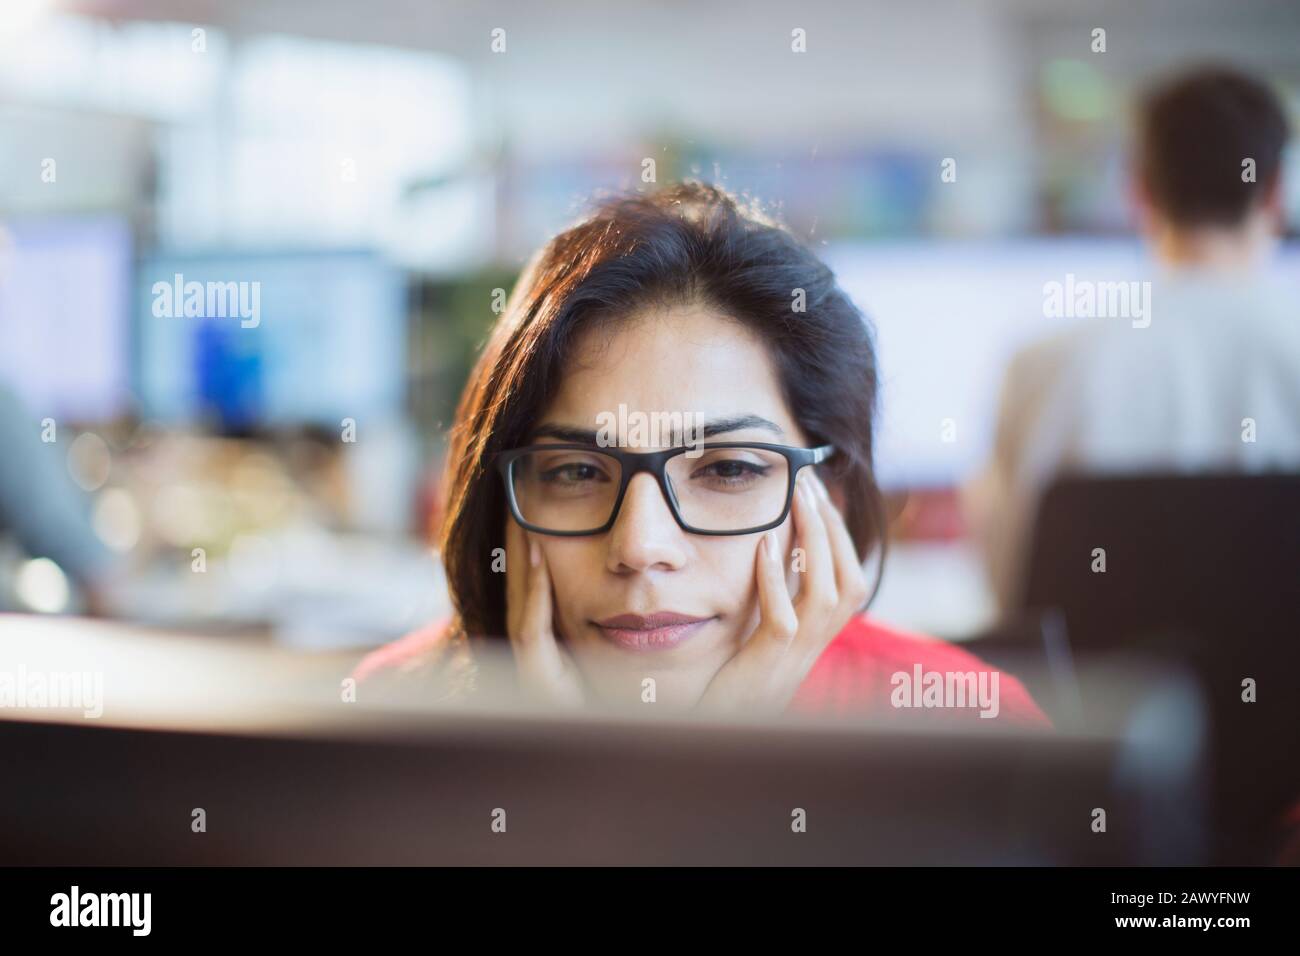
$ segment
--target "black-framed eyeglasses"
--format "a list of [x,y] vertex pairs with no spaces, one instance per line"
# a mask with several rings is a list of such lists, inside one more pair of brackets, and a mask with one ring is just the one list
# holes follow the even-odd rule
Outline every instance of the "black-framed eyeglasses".
[[705,535],[737,535],[761,532],[779,526],[788,516],[799,469],[826,461],[835,449],[830,445],[810,449],[755,442],[709,442],[651,452],[632,452],[617,448],[565,443],[539,444],[497,453],[494,462],[504,481],[512,515],[521,526],[534,532],[565,537],[604,533],[614,525],[631,478],[645,471],[654,476],[675,520],[686,532]]

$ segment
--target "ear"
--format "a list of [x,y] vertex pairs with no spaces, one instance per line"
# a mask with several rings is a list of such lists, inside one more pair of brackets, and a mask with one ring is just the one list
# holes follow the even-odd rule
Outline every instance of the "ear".
[[1286,213],[1284,206],[1285,191],[1283,187],[1283,171],[1279,168],[1266,190],[1263,200],[1262,207],[1277,231],[1281,232],[1285,229]]
[[824,482],[831,501],[842,515],[845,513],[847,498],[842,485],[839,481],[828,480]]
[[1161,215],[1154,204],[1148,186],[1136,164],[1129,167],[1127,182],[1127,193],[1128,203],[1138,229],[1146,233],[1153,232]]

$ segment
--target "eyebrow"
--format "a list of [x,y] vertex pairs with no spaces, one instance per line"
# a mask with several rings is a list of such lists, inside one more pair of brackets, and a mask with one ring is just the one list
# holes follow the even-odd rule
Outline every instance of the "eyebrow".
[[[715,436],[745,429],[759,429],[769,431],[780,437],[784,437],[785,432],[779,425],[758,415],[748,414],[710,420],[701,428],[701,438],[706,440]],[[551,438],[559,441],[593,445],[597,445],[597,431],[564,424],[543,424],[532,430],[530,442],[543,438]],[[683,436],[676,430],[671,437],[674,445],[681,444]]]

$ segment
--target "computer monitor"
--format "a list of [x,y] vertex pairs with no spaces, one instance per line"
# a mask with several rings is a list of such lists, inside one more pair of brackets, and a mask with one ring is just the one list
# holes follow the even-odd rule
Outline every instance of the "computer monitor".
[[[1065,282],[1067,275],[1100,282],[1149,279],[1155,270],[1137,239],[1068,239],[837,243],[822,252],[845,289],[875,326],[881,378],[881,418],[878,436],[877,467],[881,483],[887,488],[948,487],[961,483],[987,460],[995,435],[999,389],[1010,358],[1019,347],[1075,323],[1078,319],[1045,317],[1043,286],[1050,281]],[[1284,247],[1274,267],[1286,278],[1300,277],[1300,243]]]
[[[1039,504],[1030,554],[1024,564],[1021,609],[1054,612],[1077,660],[1116,655],[1141,656],[1186,668],[1204,684],[1215,773],[1213,796],[1219,859],[1240,863],[1268,841],[1277,820],[1300,799],[1300,699],[1287,677],[1300,671],[1300,586],[1295,573],[1295,557],[1300,547],[1300,474],[1244,474],[1067,475],[1052,483]],[[1108,568],[1102,575],[1076,555],[1091,554],[1099,541],[1106,545]],[[1113,694],[1095,702],[1086,691],[1081,696],[1085,709],[1110,710],[1116,704]]]
[[0,386],[10,387],[37,416],[91,422],[109,420],[129,408],[130,371],[128,325],[132,247],[128,223],[116,218],[53,218],[0,223]]
[[[557,713],[520,699],[509,648],[480,648],[475,700],[443,703],[416,674],[389,686],[364,683],[354,700],[340,695],[349,664],[333,655],[305,655],[86,621],[15,617],[0,620],[0,656],[53,684],[83,691],[38,708],[0,708],[0,746],[11,778],[41,784],[7,789],[0,814],[0,856],[10,863],[55,865],[314,864],[1194,864],[1206,862],[1198,696],[1179,682],[1143,679],[1141,711],[1131,718],[1110,710],[1083,728],[1062,724],[1053,732],[965,723],[947,728],[928,723],[903,729],[862,718],[661,715],[649,707]],[[198,836],[188,827],[195,808],[203,808],[208,832]],[[1119,693],[1125,677],[1114,674],[1105,685]],[[504,813],[504,837],[492,824]]]
[[137,272],[136,318],[139,390],[145,416],[166,423],[203,421],[225,430],[309,424],[337,429],[344,418],[390,420],[400,415],[404,392],[406,294],[401,273],[378,254],[366,250],[267,254],[226,253],[157,255],[141,260]]

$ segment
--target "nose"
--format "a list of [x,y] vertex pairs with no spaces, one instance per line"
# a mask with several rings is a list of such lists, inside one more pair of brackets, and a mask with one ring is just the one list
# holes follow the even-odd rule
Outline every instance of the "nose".
[[675,520],[655,479],[650,474],[639,474],[630,481],[614,525],[610,531],[607,558],[607,570],[620,574],[653,570],[676,570],[684,565],[686,557],[685,534]]

